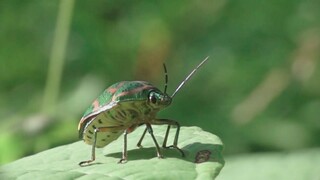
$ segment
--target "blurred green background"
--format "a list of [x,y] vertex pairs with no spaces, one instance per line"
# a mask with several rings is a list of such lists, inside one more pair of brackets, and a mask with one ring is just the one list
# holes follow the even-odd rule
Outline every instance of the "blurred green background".
[[[219,136],[225,144],[224,152],[225,156],[256,152],[279,151],[283,152],[318,147],[320,143],[320,67],[319,63],[320,41],[320,1],[312,0],[229,1],[225,0],[159,1],[144,0],[140,1],[88,1],[80,0],[72,4],[60,4],[60,1],[45,1],[37,0],[29,1],[5,0],[0,2],[0,155],[0,165],[56,146],[78,141],[77,125],[84,111],[102,91],[113,83],[124,80],[146,80],[163,90],[164,84],[164,75],[162,63],[166,63],[169,76],[168,91],[170,95],[185,76],[206,56],[210,56],[209,60],[175,97],[173,104],[167,109],[161,112],[158,116],[177,120],[183,126],[198,126]],[[62,21],[57,23],[58,14],[62,14]],[[64,48],[63,37],[68,40]],[[67,21],[70,17],[70,27]]]

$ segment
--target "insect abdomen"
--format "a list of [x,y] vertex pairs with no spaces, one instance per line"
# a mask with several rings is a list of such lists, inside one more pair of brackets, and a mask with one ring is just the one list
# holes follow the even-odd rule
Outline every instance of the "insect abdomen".
[[109,110],[103,112],[93,118],[85,125],[84,130],[82,134],[83,136],[83,140],[88,144],[93,144],[94,134],[95,129],[101,127],[108,127],[111,129],[105,132],[100,131],[97,136],[97,140],[96,147],[103,147],[107,145],[117,138],[127,129],[131,127],[140,125],[140,124],[155,118],[150,116],[150,111],[148,107],[144,102],[137,102],[124,102]]
[[[96,129],[102,128],[105,127],[109,129],[106,131],[101,131],[97,134],[96,147],[100,148],[105,146],[107,145],[119,137],[123,132],[126,129],[125,126],[112,118],[105,112],[104,112],[91,119],[86,125],[82,134],[84,136],[82,137],[85,142],[86,143],[92,145],[94,140],[94,136],[95,130]],[[121,129],[123,130],[119,130],[119,128]]]

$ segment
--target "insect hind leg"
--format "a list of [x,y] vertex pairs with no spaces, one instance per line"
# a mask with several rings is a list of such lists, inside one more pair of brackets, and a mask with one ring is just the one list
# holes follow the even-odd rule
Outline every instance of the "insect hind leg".
[[94,140],[92,146],[91,155],[91,159],[89,160],[83,161],[79,163],[79,166],[83,167],[90,164],[91,162],[95,161],[95,148],[97,140],[97,135],[99,131],[99,128],[96,128],[94,131]]
[[82,161],[79,163],[79,166],[83,167],[89,165],[94,161],[95,161],[95,149],[97,142],[97,136],[99,132],[107,132],[112,130],[114,131],[118,131],[123,130],[123,127],[121,126],[112,126],[108,127],[98,127],[94,129],[93,143],[92,146],[91,154],[91,158],[90,160]]
[[147,127],[146,127],[140,139],[137,144],[137,147],[142,148],[143,146],[141,144],[143,140],[148,129]]

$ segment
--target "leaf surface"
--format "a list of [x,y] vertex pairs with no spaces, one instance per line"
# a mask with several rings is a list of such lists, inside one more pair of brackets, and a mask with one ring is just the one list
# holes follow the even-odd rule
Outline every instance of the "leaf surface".
[[[91,165],[85,167],[81,167],[77,164],[81,161],[90,159],[91,153],[91,146],[87,145],[81,141],[47,150],[31,156],[26,157],[5,165],[0,168],[0,175],[8,179],[14,179],[18,178],[23,179],[129,179],[209,179],[213,179],[217,176],[224,165],[224,161],[221,153],[223,145],[219,137],[204,131],[197,127],[181,127],[178,146],[185,152],[186,156],[182,158],[180,153],[174,149],[161,149],[165,159],[157,159],[153,141],[147,133],[142,144],[144,148],[138,149],[136,145],[144,129],[143,125],[132,133],[128,135],[128,162],[124,164],[117,163],[121,157],[123,145],[123,136],[105,147],[100,149],[96,149],[96,161]],[[159,144],[163,142],[166,126],[153,126],[155,136]],[[176,129],[171,128],[167,145],[171,145]]]
[[226,165],[217,179],[226,180],[249,180],[253,179],[264,180],[276,179],[287,180],[301,180],[320,179],[320,148],[315,148],[313,149],[309,149],[290,152],[262,153],[255,153],[244,155],[238,155],[234,157],[230,157],[226,158]]

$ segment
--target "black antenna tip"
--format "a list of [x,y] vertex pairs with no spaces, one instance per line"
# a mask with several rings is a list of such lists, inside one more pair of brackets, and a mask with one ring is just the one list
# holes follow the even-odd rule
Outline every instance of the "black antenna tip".
[[167,69],[165,63],[163,63],[163,66],[165,74],[165,83],[164,92],[166,95],[167,88],[168,78]]

